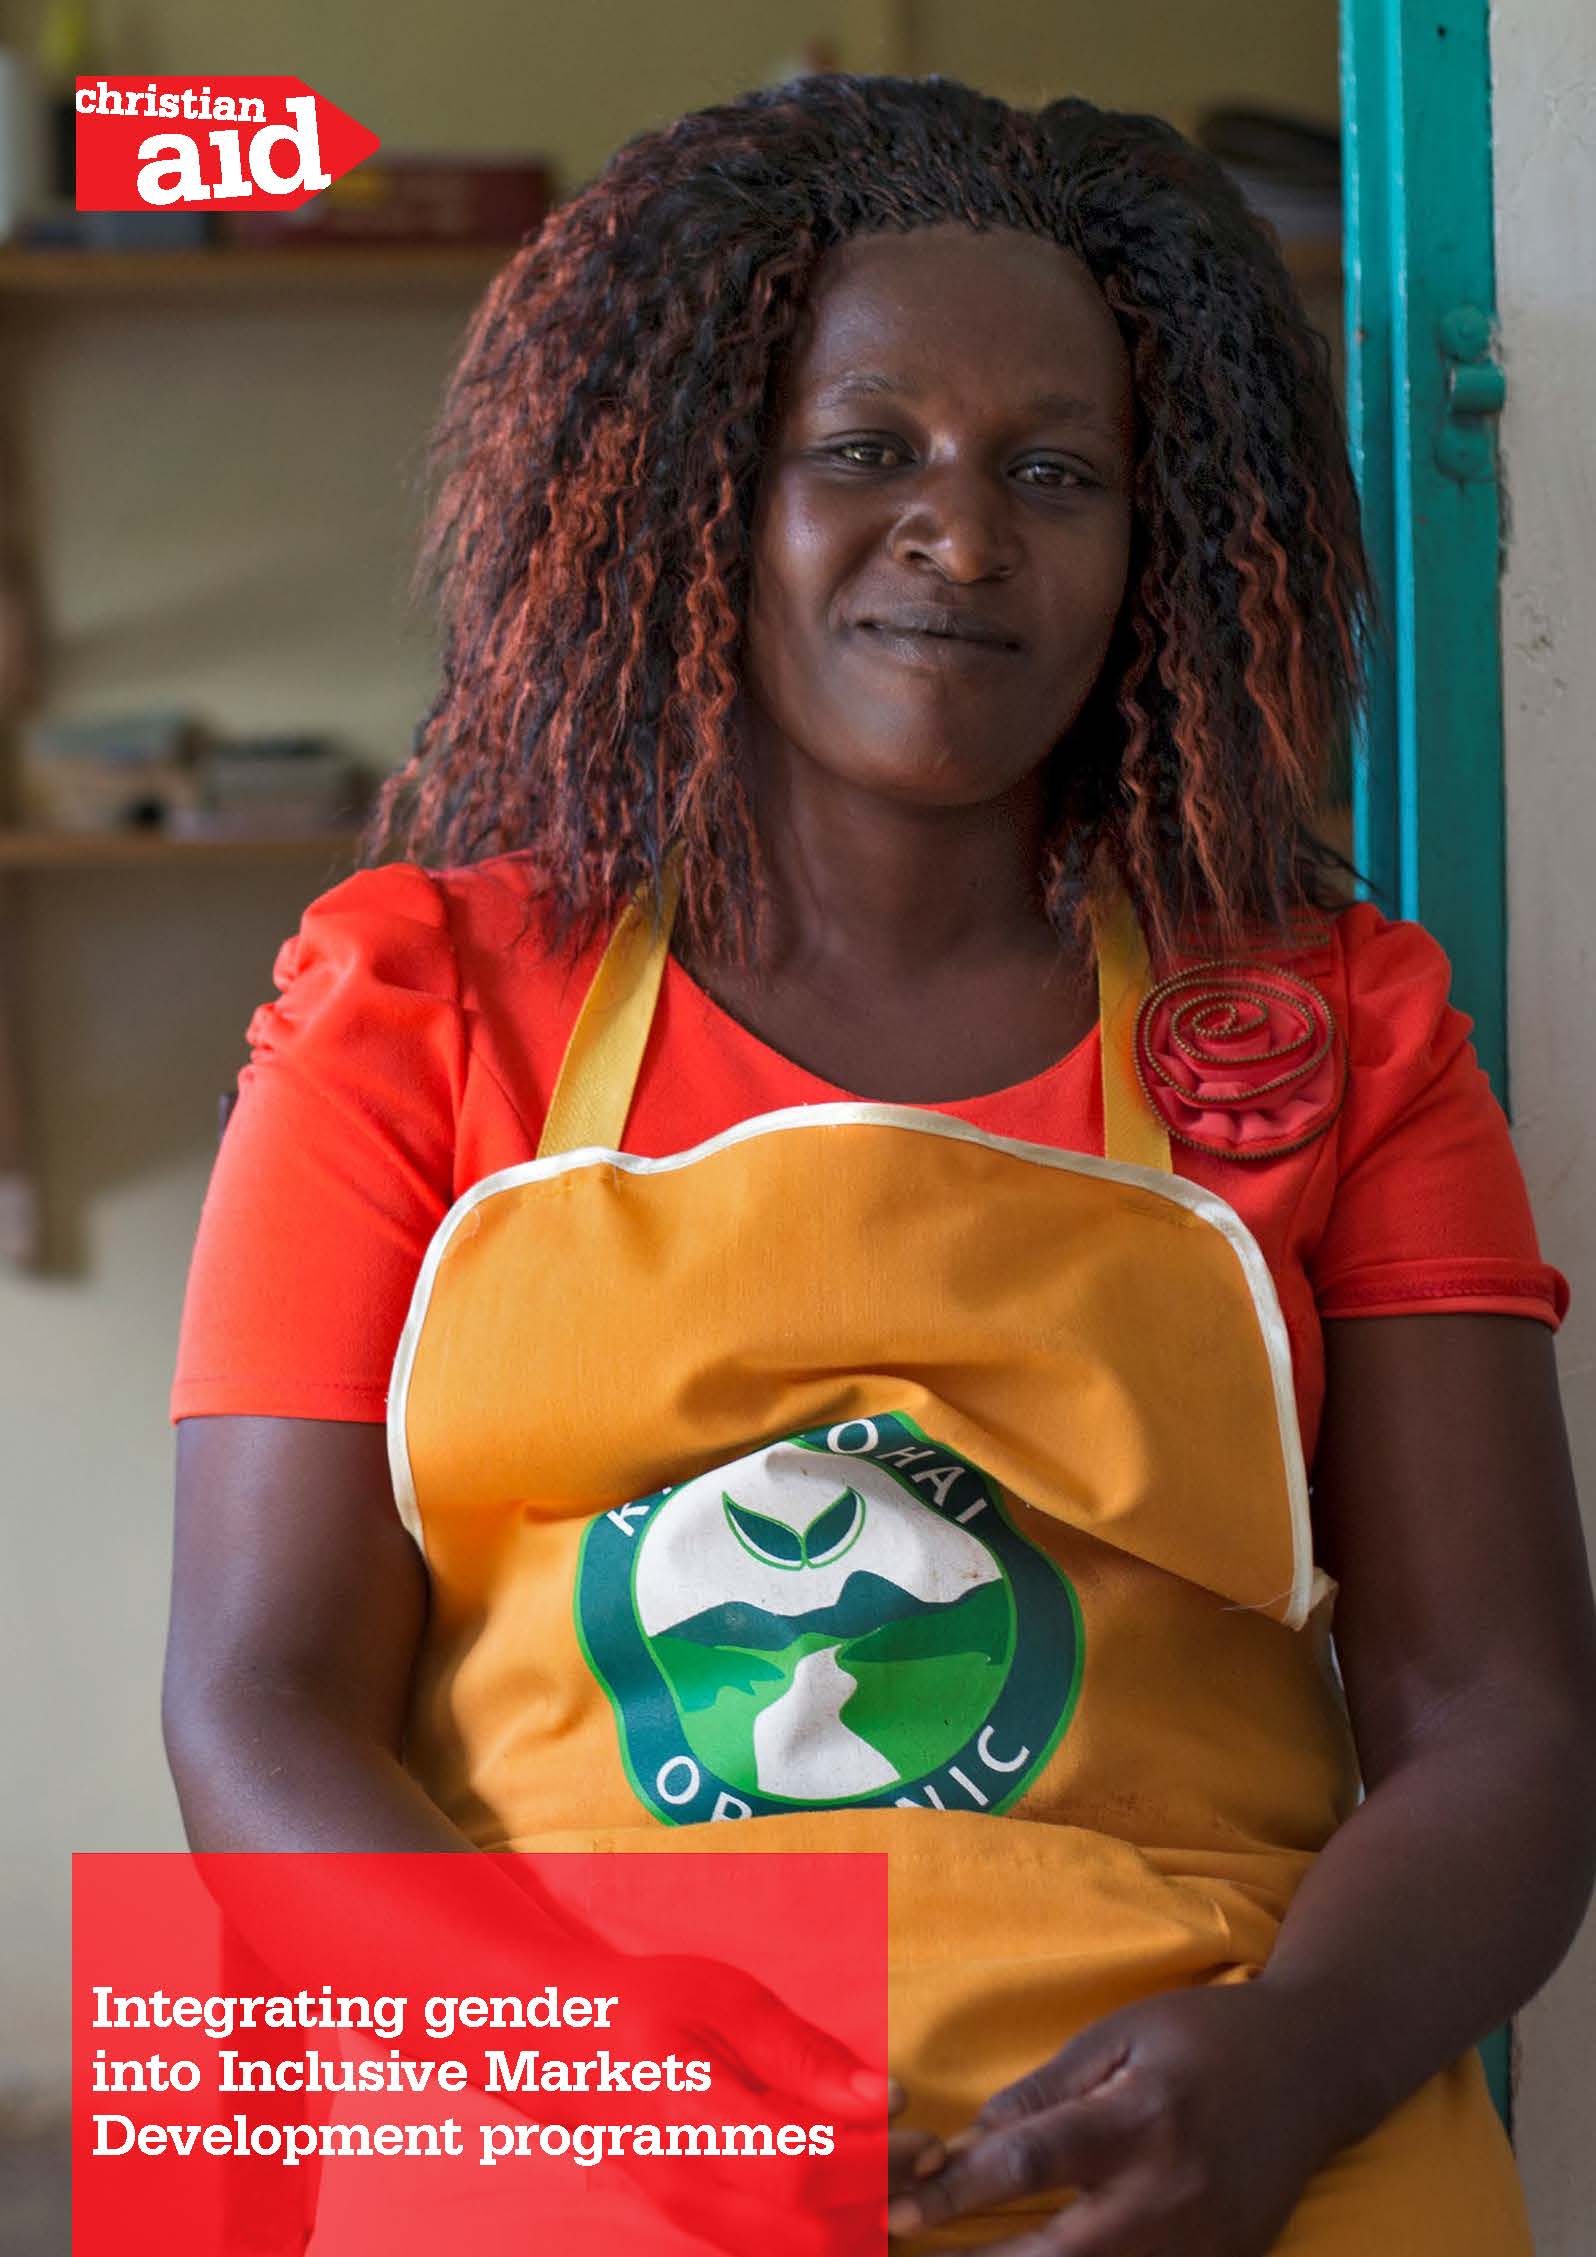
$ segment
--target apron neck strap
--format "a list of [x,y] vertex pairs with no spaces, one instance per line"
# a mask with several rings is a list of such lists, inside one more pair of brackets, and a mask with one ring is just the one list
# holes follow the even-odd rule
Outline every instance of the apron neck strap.
[[[550,1101],[538,1147],[538,1158],[586,1148],[620,1150],[667,960],[680,883],[678,860],[667,863],[658,918],[635,899],[619,918],[574,1023]],[[1171,1173],[1170,1138],[1142,1095],[1134,1059],[1135,1022],[1148,979],[1148,957],[1138,921],[1127,895],[1120,891],[1110,907],[1093,917],[1097,958],[1105,1158]]]
[[1108,905],[1093,914],[1097,966],[1105,1159],[1172,1174],[1170,1138],[1163,1122],[1147,1101],[1136,1064],[1135,1038],[1138,1015],[1149,985],[1149,960],[1143,933],[1128,894],[1119,888]]
[[657,918],[639,897],[628,904],[614,928],[572,1028],[546,1114],[537,1154],[539,1158],[589,1147],[619,1151],[667,960],[680,886],[679,860],[673,856],[664,868]]

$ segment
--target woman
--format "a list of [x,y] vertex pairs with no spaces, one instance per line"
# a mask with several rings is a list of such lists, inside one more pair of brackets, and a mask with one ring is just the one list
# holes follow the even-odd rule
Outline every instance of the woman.
[[505,269],[476,320],[445,418],[436,538],[447,630],[443,689],[385,807],[385,864],[316,903],[283,958],[201,1226],[174,1408],[182,1422],[169,1740],[192,1837],[203,1846],[885,1847],[893,1863],[893,2064],[909,2095],[893,2230],[1049,2251],[1496,2256],[1529,2248],[1521,2198],[1471,2047],[1558,1964],[1591,1889],[1596,1638],[1550,1353],[1564,1287],[1540,1259],[1511,1150],[1427,936],[1337,897],[1308,831],[1325,761],[1350,724],[1368,584],[1327,362],[1271,246],[1220,173],[1162,124],[1065,101],[1029,117],[950,83],[829,78],[752,96],[633,143]]

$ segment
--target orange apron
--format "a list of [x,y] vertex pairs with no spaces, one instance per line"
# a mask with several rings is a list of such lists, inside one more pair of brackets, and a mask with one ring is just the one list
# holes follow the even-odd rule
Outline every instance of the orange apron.
[[[1167,1138],[1136,1088],[1130,1042],[1148,963],[1134,916],[1123,903],[1098,929],[1105,1156],[1015,1143],[929,1109],[855,1102],[802,1106],[748,1120],[688,1151],[648,1160],[621,1148],[669,938],[634,909],[622,917],[576,1023],[536,1160],[489,1176],[459,1198],[428,1250],[396,1361],[388,1427],[397,1500],[430,1568],[433,1601],[410,1714],[407,1761],[449,1817],[481,1848],[885,1851],[889,1857],[892,2055],[918,2123],[946,2133],[1094,2019],[1139,1997],[1190,1983],[1243,1981],[1262,1967],[1302,1872],[1357,1799],[1357,1762],[1328,1644],[1335,1587],[1315,1566],[1287,1334],[1262,1251],[1226,1202],[1172,1172]],[[1279,2248],[1291,2257],[1515,2257],[1530,2247],[1512,2161],[1472,2052],[1316,2178]],[[1004,2229],[977,2219],[924,2245],[980,2242]]]

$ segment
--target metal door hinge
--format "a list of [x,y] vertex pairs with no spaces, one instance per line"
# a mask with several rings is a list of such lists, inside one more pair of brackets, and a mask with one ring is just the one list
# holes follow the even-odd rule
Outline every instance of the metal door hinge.
[[1496,449],[1492,420],[1502,411],[1506,394],[1505,373],[1491,356],[1492,322],[1479,308],[1465,305],[1451,309],[1438,321],[1437,334],[1446,376],[1446,398],[1435,450],[1437,462],[1444,473],[1462,484],[1492,479],[1496,473]]

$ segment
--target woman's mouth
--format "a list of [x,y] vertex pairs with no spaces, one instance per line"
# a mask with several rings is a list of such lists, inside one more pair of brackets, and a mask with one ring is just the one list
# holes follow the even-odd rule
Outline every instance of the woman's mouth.
[[863,620],[855,627],[860,647],[895,663],[925,670],[940,671],[987,667],[994,661],[1009,660],[1021,655],[1018,644],[992,636],[945,628]]

